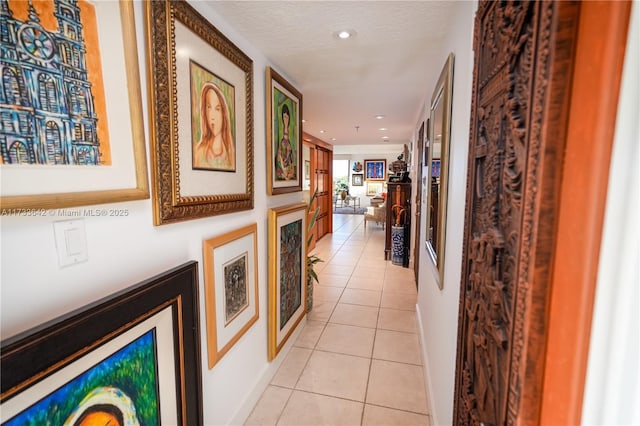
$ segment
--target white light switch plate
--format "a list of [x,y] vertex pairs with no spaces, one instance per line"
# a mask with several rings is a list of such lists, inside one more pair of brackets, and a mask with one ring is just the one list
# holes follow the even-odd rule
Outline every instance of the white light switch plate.
[[64,267],[88,261],[88,252],[86,238],[85,223],[83,219],[70,220],[53,222],[55,239],[59,266]]

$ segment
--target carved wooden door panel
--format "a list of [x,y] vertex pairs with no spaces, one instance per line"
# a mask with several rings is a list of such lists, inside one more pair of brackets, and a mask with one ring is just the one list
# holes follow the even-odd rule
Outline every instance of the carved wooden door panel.
[[553,254],[559,182],[561,177],[568,97],[570,87],[579,4],[572,2],[534,2],[480,1],[476,17],[474,40],[475,57],[460,304],[454,411],[455,423],[459,425],[476,424],[494,425],[517,424],[537,424],[542,376],[548,300],[549,267]]

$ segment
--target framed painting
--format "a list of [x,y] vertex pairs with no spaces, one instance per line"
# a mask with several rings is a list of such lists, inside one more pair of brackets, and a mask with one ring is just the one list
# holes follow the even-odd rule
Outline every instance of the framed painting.
[[147,26],[148,65],[150,78],[150,127],[154,224],[159,225],[180,221],[252,209],[254,204],[253,135],[253,61],[185,1],[162,1],[145,2]]
[[137,49],[132,1],[102,2],[47,0],[33,3],[16,1],[5,4],[10,21],[8,39],[2,46],[16,53],[16,57],[3,63],[3,93],[0,105],[0,169],[2,174],[0,201],[4,214],[35,213],[39,210],[143,199],[149,197]]
[[433,159],[431,162],[431,177],[439,179],[441,171],[441,163],[440,159]]
[[302,187],[301,167],[302,161],[302,94],[271,67],[267,67],[266,76],[268,92],[267,97],[267,185],[268,194],[271,195],[301,191]]
[[304,173],[304,179],[306,180],[310,180],[310,160],[305,160],[304,163],[304,168],[305,166]]
[[363,186],[363,174],[352,174],[352,186]]
[[257,251],[257,225],[253,224],[225,234],[205,240],[203,244],[203,249],[208,352],[208,367],[212,368],[259,318]]
[[380,160],[364,160],[365,179],[369,181],[382,181],[386,180],[386,162],[385,158]]
[[197,268],[197,262],[190,262],[6,340],[1,343],[1,376],[0,419],[3,425],[44,424],[115,424],[202,424],[202,403]]
[[367,196],[372,196],[380,195],[383,191],[383,183],[381,182],[367,182]]
[[269,227],[268,254],[269,258],[268,273],[269,280],[268,287],[268,357],[269,361],[273,360],[277,355],[305,315],[307,294],[306,275],[306,203],[298,203],[268,210]]

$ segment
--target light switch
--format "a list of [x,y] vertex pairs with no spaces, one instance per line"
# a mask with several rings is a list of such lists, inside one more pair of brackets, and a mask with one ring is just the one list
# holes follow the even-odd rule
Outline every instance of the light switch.
[[71,220],[54,222],[54,232],[58,257],[59,266],[64,267],[84,262],[88,260],[88,252],[86,238],[85,224],[84,219]]

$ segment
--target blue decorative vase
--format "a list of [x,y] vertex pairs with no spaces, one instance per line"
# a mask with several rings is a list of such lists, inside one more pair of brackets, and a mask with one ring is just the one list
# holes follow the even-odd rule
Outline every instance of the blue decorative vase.
[[404,250],[404,226],[392,226],[391,234],[392,250],[392,254],[391,258],[393,264],[403,266]]

